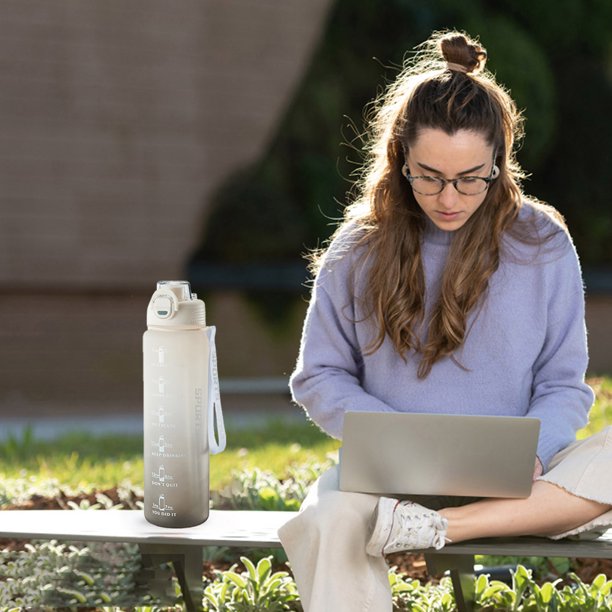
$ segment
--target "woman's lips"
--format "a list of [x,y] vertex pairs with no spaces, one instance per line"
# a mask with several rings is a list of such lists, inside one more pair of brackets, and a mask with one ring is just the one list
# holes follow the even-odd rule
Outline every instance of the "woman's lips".
[[438,215],[445,220],[453,220],[457,218],[460,214],[460,212],[453,212],[437,211]]

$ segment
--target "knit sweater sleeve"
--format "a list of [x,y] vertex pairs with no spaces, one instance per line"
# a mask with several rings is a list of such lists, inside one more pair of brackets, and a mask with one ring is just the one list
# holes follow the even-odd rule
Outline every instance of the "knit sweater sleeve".
[[294,401],[302,406],[310,418],[323,430],[335,438],[341,438],[345,411],[372,411],[383,412],[392,411],[391,407],[365,391],[361,381],[362,361],[356,331],[356,323],[354,313],[354,300],[351,289],[351,257],[336,245],[332,245],[315,283],[304,325],[298,361],[290,380],[290,387]]
[[576,431],[586,424],[588,413],[594,399],[593,392],[585,382],[585,374],[588,362],[583,284],[577,254],[568,236],[563,236],[565,243],[562,256],[550,266],[550,274],[546,275],[548,302],[547,328],[543,346],[533,366],[532,397],[528,416],[537,417],[542,422],[538,447],[538,455],[546,471],[551,458],[559,451],[575,440]]

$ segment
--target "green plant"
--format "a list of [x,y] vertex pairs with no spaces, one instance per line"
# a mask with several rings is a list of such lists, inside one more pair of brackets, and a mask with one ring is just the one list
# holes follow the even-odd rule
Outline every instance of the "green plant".
[[130,482],[123,482],[116,486],[104,491],[97,490],[96,483],[92,481],[78,483],[76,487],[71,484],[60,484],[59,479],[55,478],[38,477],[34,475],[25,475],[21,478],[7,477],[0,472],[0,508],[8,506],[67,509],[102,509],[121,508],[137,509],[142,508],[143,490],[138,487],[134,487]]
[[535,556],[525,557],[490,555],[476,555],[475,562],[480,565],[492,567],[507,566],[515,566],[522,565],[532,570],[538,580],[548,580],[557,578],[566,574],[571,568],[571,560],[565,557],[537,557]]
[[592,612],[604,610],[612,610],[612,580],[608,579],[604,574],[600,574],[594,579],[590,585],[585,584],[574,574],[570,572],[569,576],[573,583],[565,585],[558,595],[558,597],[563,603],[563,607],[558,609],[576,612]]
[[260,560],[256,566],[249,558],[242,556],[241,561],[246,568],[246,572],[238,573],[235,565],[229,570],[219,574],[219,579],[206,586],[204,594],[204,609],[216,612],[256,612],[262,610],[277,612],[292,610],[301,610],[297,588],[293,580],[286,571],[272,572],[272,563],[269,557]]
[[411,580],[397,573],[396,568],[391,568],[388,575],[395,610],[408,610],[412,612],[450,612],[456,609],[451,580],[447,578],[443,578],[438,585],[430,584],[423,585],[417,580]]
[[31,607],[98,606],[112,604],[126,604],[155,602],[137,582],[136,578],[140,567],[140,554],[136,545],[115,543],[65,544],[50,542],[26,544],[23,550],[13,551],[3,550],[0,554],[0,608],[11,607]]
[[332,461],[322,464],[314,463],[297,467],[290,467],[288,471],[288,477],[282,480],[270,472],[257,469],[234,472],[233,482],[220,495],[218,499],[218,505],[227,505],[233,509],[260,510],[293,511],[298,510],[311,485],[323,472],[331,467]]
[[572,572],[567,577],[572,581],[561,589],[557,589],[557,585],[561,583],[561,579],[539,584],[533,579],[531,571],[519,564],[513,573],[512,586],[496,580],[489,580],[488,576],[482,575],[477,578],[475,585],[476,602],[482,609],[503,610],[514,612],[536,612],[554,610],[582,612],[612,610],[612,580],[608,580],[604,574],[597,576],[590,585],[585,584]]

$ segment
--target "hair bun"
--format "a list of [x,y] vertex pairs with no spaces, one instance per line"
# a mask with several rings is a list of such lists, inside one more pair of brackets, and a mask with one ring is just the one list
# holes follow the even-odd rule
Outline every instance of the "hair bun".
[[442,55],[451,70],[469,73],[475,73],[483,70],[486,62],[487,56],[486,50],[477,43],[463,34],[454,32],[442,36],[439,41],[439,47]]

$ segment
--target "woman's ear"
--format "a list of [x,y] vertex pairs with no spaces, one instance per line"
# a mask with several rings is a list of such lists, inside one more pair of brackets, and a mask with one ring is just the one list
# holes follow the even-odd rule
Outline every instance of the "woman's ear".
[[500,173],[500,171],[499,167],[495,164],[492,171],[491,178],[494,179],[498,177]]

